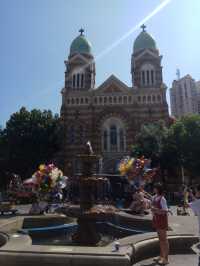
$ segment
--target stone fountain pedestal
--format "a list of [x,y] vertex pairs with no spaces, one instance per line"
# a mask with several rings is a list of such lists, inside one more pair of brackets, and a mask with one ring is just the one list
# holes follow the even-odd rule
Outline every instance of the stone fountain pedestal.
[[78,244],[86,246],[89,245],[95,245],[102,239],[97,229],[96,224],[97,221],[105,221],[115,213],[115,208],[113,207],[110,208],[109,211],[102,205],[99,207],[95,202],[95,189],[98,185],[98,184],[102,183],[102,178],[93,175],[93,170],[94,166],[99,160],[100,156],[94,155],[89,141],[86,145],[84,153],[77,156],[81,163],[81,175],[79,180],[80,190],[80,208],[78,211],[76,208],[76,212],[77,213],[73,214],[73,208],[71,208],[71,212],[67,210],[63,210],[64,213],[77,218],[77,222],[78,226],[77,232],[72,237],[73,241]]
[[101,239],[101,237],[97,230],[95,221],[85,215],[84,215],[77,219],[78,227],[78,229],[76,233],[73,236],[73,241],[79,244],[84,245],[96,245]]

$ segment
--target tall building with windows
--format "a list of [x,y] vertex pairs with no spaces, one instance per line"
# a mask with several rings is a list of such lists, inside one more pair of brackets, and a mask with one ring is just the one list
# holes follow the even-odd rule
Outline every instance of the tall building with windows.
[[200,113],[200,81],[198,81],[197,83],[196,81],[197,95],[197,111],[199,115]]
[[193,114],[198,113],[197,94],[196,82],[195,81],[190,75],[187,75],[182,78],[173,81],[172,87],[170,90],[170,95],[171,109],[172,115],[178,118],[189,114]]
[[64,134],[64,138],[62,154],[66,172],[69,164],[76,170],[76,155],[81,152],[86,141],[90,140],[94,149],[95,153],[102,155],[103,161],[103,170],[107,172],[115,172],[117,160],[130,153],[131,147],[134,143],[134,139],[143,124],[160,120],[164,120],[168,121],[168,107],[166,99],[166,86],[163,82],[161,61],[162,57],[159,52],[156,42],[150,34],[146,30],[143,24],[142,30],[136,39],[133,45],[133,50],[131,58],[131,68],[132,86],[130,87],[113,75],[112,75],[99,86],[95,87],[95,60],[90,42],[86,38],[82,29],[80,31],[80,35],[74,39],[71,45],[68,58],[65,62],[66,69],[65,74],[65,85],[62,91],[62,97],[61,118],[63,122]]

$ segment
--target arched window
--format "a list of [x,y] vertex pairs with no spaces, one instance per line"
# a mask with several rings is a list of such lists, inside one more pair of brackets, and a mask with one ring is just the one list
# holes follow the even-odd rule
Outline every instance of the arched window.
[[107,103],[107,97],[104,97],[104,103]]
[[119,96],[119,103],[122,103],[122,96]]
[[84,74],[82,72],[81,77],[81,88],[85,87],[84,86]]
[[151,96],[149,95],[147,99],[148,99],[148,103],[152,102],[151,101]]
[[75,129],[73,125],[71,126],[67,129],[67,143],[70,144],[74,144],[75,142]]
[[123,151],[124,151],[125,146],[124,143],[124,133],[123,129],[120,129],[120,150]]
[[117,144],[117,129],[115,125],[111,125],[110,130],[110,142],[112,146],[118,145]]
[[127,96],[124,96],[123,99],[123,100],[126,105],[127,101]]
[[146,96],[143,96],[143,103],[146,103]]
[[112,103],[112,97],[110,95],[109,99],[109,103]]
[[106,129],[103,134],[103,145],[104,151],[107,151],[108,147],[108,134]]
[[146,71],[147,77],[147,85],[151,84],[150,83],[149,74],[149,70]]
[[99,103],[102,104],[102,97],[99,97]]
[[82,70],[78,69],[75,69],[72,74],[72,87],[75,88],[84,88],[85,76]]
[[125,132],[125,128],[123,123],[119,118],[111,117],[112,118],[108,118],[104,123],[102,127],[102,150],[106,152],[116,152],[125,151],[126,149],[126,143]]
[[76,86],[76,75],[74,73],[73,78],[73,88],[77,87]]
[[153,102],[157,101],[156,100],[156,98],[154,94],[152,98]]
[[74,104],[74,99],[72,97],[71,103]]
[[154,72],[155,74],[154,70],[151,70],[151,80],[152,86],[154,83]]
[[140,71],[141,75],[140,74],[141,79],[140,77],[140,82],[142,86],[151,86],[155,84],[155,69],[153,65],[149,63],[144,63],[146,64],[143,64]]
[[112,118],[108,118],[104,123],[102,127],[102,150],[106,152],[115,152],[124,151],[126,150],[125,128],[123,123],[119,118],[111,117]]
[[142,71],[142,80],[141,85],[145,85],[145,71]]
[[115,95],[114,97],[114,103],[118,102],[117,101],[117,99]]
[[84,102],[82,97],[81,100],[81,104],[85,103]]
[[77,88],[79,88],[80,84],[80,76],[78,72],[77,77]]
[[141,96],[138,96],[138,102],[141,102]]
[[76,104],[79,104],[79,98],[76,98]]

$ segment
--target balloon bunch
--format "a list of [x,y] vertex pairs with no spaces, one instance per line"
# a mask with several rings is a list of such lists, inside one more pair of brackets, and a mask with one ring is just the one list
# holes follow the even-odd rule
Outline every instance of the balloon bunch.
[[121,175],[127,175],[130,180],[134,180],[135,178],[140,177],[145,181],[150,180],[155,176],[157,169],[153,169],[149,168],[150,166],[151,160],[144,158],[144,156],[140,157],[142,158],[136,158],[126,157],[123,159],[121,161],[119,165],[119,171]]
[[122,159],[119,164],[119,171],[121,175],[125,175],[129,173],[132,169],[133,165],[135,159],[134,158],[126,157]]
[[63,176],[63,172],[59,169],[53,164],[47,164],[49,165],[41,164],[38,169],[32,176],[33,177],[29,179],[24,181],[24,185],[29,185],[33,186],[35,190],[40,192],[45,193],[51,192],[54,188],[58,187],[63,188],[66,186],[67,178],[68,177]]

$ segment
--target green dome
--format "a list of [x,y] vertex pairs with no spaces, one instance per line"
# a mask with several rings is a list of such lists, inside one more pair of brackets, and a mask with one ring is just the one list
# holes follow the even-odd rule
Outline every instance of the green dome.
[[134,53],[142,49],[157,49],[155,39],[154,41],[153,37],[144,30],[138,35],[138,36],[135,41],[134,44]]
[[70,54],[79,53],[86,53],[91,54],[91,45],[89,41],[87,40],[83,34],[82,32],[79,36],[74,39],[71,45],[70,50]]

